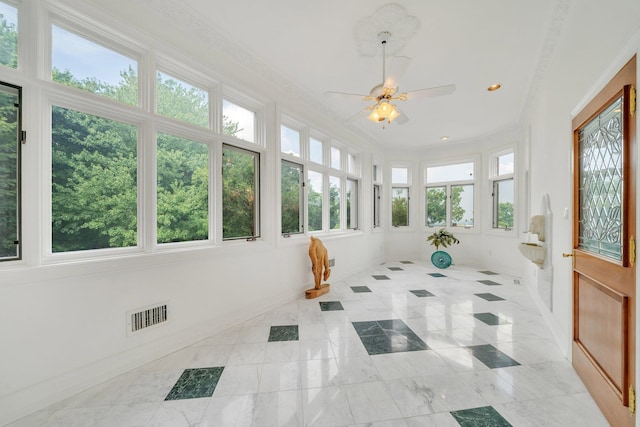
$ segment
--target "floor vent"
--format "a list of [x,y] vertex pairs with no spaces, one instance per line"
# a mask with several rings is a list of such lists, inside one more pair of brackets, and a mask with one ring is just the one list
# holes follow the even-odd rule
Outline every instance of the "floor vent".
[[148,328],[160,325],[168,320],[167,313],[167,306],[166,302],[161,304],[147,307],[127,312],[127,319],[128,333],[135,333]]

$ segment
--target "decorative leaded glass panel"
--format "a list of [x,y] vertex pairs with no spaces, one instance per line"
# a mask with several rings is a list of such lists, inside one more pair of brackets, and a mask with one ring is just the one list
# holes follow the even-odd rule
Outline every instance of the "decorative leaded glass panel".
[[578,245],[580,249],[617,260],[622,260],[622,253],[623,197],[623,118],[622,111],[623,99],[621,96],[608,107],[579,130],[579,227]]

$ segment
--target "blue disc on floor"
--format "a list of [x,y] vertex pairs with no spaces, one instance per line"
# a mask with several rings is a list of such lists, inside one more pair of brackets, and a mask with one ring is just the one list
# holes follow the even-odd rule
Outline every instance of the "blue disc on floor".
[[447,252],[443,251],[437,251],[432,254],[431,259],[432,263],[438,268],[443,269],[447,268],[451,265],[452,261],[451,256]]

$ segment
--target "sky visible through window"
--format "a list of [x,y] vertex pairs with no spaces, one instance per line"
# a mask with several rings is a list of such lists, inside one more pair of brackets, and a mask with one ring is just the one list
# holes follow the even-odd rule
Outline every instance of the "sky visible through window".
[[427,167],[427,183],[449,182],[458,181],[468,181],[474,179],[474,163],[464,163],[433,167]]
[[292,129],[285,126],[281,126],[281,152],[299,157],[300,157],[300,133],[297,131]]
[[255,142],[255,112],[246,109],[226,100],[223,100],[223,114],[228,120],[239,124],[239,131],[233,136],[250,142]]
[[12,24],[17,28],[18,23],[17,22],[17,10],[16,8],[11,6],[4,3],[0,3],[0,13],[3,17],[7,23]]
[[116,86],[121,82],[120,72],[126,70],[130,67],[137,73],[137,64],[135,60],[114,52],[54,25],[52,29],[52,66],[61,71],[69,70],[77,80],[82,80],[89,78],[94,78],[104,83]]

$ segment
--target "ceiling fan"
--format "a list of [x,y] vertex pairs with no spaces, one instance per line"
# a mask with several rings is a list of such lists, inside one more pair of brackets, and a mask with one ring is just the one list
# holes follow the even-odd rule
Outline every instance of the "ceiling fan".
[[382,83],[373,87],[368,95],[328,91],[324,95],[342,97],[359,98],[365,101],[374,101],[374,104],[368,106],[346,121],[351,121],[369,112],[368,119],[375,122],[383,122],[383,129],[385,122],[390,124],[397,119],[397,124],[403,124],[409,120],[407,116],[400,111],[393,101],[405,101],[425,97],[431,97],[452,94],[455,90],[454,84],[398,93],[398,80],[405,72],[410,62],[410,57],[394,57],[387,76],[386,71],[386,62],[385,47],[391,36],[391,32],[383,31],[378,34],[378,39],[382,45],[383,54],[382,75]]

